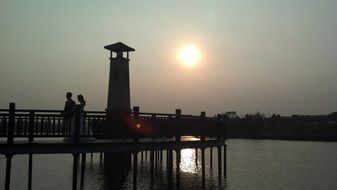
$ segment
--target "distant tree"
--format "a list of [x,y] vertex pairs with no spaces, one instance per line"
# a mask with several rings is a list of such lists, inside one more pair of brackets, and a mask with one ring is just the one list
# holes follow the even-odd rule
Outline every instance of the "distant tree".
[[334,112],[328,115],[332,120],[333,120],[337,122],[337,112]]
[[236,117],[236,112],[234,111],[228,111],[222,114],[223,115],[227,116],[227,118],[232,119],[236,118],[237,116]]

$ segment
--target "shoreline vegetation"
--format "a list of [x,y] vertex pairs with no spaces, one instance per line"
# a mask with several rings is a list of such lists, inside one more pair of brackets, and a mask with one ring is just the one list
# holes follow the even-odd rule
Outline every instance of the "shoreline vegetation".
[[326,115],[302,115],[282,116],[274,114],[270,117],[265,117],[262,113],[248,114],[243,117],[238,117],[234,111],[222,113],[226,118],[226,134],[228,139],[250,139],[273,140],[285,140],[308,141],[320,141],[337,142],[337,112]]

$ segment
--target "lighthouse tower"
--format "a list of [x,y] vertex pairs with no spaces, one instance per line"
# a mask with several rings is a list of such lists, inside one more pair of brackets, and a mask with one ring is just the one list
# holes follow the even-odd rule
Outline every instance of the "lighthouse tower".
[[109,45],[103,47],[110,51],[110,66],[109,83],[108,92],[107,111],[108,113],[119,112],[130,112],[130,93],[129,70],[129,52],[136,50],[120,42]]

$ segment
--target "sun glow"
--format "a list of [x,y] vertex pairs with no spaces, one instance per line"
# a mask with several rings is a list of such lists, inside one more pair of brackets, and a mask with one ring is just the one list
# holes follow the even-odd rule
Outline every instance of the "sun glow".
[[199,61],[200,63],[201,57],[201,53],[196,45],[192,44],[189,44],[179,49],[178,54],[179,61],[186,66],[190,66],[188,67],[195,66]]

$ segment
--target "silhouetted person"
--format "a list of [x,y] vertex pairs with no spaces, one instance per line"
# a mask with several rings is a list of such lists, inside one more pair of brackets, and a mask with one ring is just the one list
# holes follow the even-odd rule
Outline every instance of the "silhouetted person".
[[86,104],[86,100],[85,102],[83,95],[81,95],[81,94],[77,96],[77,98],[79,102],[79,104],[75,106],[79,106],[79,108],[80,112],[84,112],[84,108]]
[[[79,125],[80,141],[83,142],[95,141],[96,140],[94,136],[93,135],[92,131],[86,121],[85,113],[84,112],[84,108],[86,104],[86,102],[84,99],[83,95],[78,95],[77,98],[79,102],[79,104],[74,105],[75,107],[73,112],[78,111],[76,110],[80,111],[79,116]],[[74,117],[71,117],[69,122],[70,124],[68,130],[69,128],[69,136],[63,139],[63,140],[67,142],[71,142],[74,140],[75,130],[75,119],[77,119],[73,116]]]
[[70,98],[72,98],[72,94],[71,92],[67,92],[66,95],[67,102],[66,100],[65,105],[63,112],[62,110],[61,114],[64,118],[64,126],[68,128],[67,129],[68,131],[71,124],[72,119],[75,107],[75,102]]
[[81,113],[80,120],[80,133],[81,139],[80,137],[81,142],[94,141],[96,140],[94,136],[93,138],[93,133],[91,129],[86,121],[85,113],[84,112],[84,108],[86,104],[86,100],[85,102],[83,95],[81,95],[81,94],[77,96],[77,98],[79,102],[80,103],[76,105]]

